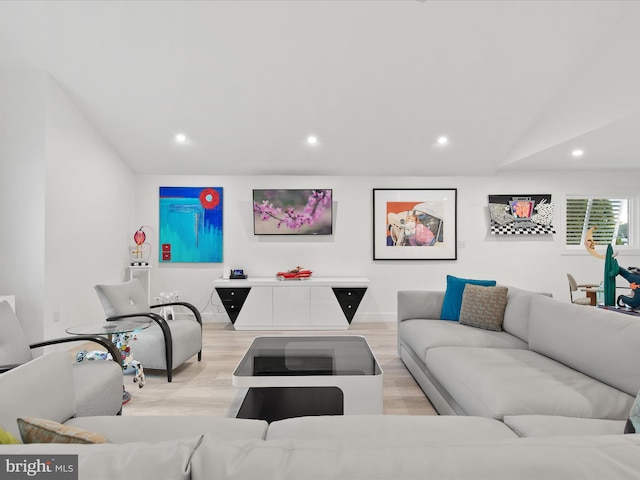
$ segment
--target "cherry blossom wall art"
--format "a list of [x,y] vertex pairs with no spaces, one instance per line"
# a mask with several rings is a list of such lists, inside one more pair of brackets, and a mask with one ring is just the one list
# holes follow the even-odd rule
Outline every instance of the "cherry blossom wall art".
[[223,261],[223,189],[219,187],[159,187],[159,194],[160,205],[159,210],[159,240],[160,244],[159,259],[160,263],[195,262],[210,262],[214,263]]
[[253,189],[254,235],[331,235],[333,230],[332,205],[333,197],[331,189]]

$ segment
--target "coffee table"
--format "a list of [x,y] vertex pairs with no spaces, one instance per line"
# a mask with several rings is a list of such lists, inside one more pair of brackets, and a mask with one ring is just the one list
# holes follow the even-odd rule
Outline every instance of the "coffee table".
[[238,418],[259,418],[269,422],[285,418],[310,415],[367,414],[383,414],[383,373],[364,336],[262,336],[255,339],[233,373],[232,384],[236,387],[249,389],[237,415]]

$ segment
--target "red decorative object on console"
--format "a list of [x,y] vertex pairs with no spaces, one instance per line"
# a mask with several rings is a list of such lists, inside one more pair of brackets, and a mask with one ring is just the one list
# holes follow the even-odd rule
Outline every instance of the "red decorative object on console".
[[277,272],[275,277],[281,280],[298,280],[310,278],[312,274],[312,270],[304,269],[299,266],[291,270],[284,272]]

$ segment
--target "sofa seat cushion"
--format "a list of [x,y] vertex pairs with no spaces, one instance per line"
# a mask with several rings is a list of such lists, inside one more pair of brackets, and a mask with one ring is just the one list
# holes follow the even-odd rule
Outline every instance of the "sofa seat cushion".
[[268,423],[262,420],[242,419],[208,416],[122,416],[112,417],[96,416],[69,419],[65,424],[100,433],[106,436],[113,443],[140,442],[156,442],[177,439],[193,438],[206,432],[211,434],[213,438],[230,440],[245,439],[265,439]]
[[485,330],[464,325],[454,321],[449,321],[421,319],[402,321],[398,326],[398,334],[403,343],[407,344],[424,363],[426,351],[431,348],[447,346],[491,347],[498,348],[528,349],[526,343],[504,331],[500,332]]
[[505,416],[503,420],[505,424],[520,437],[578,436],[601,435],[613,435],[622,433],[624,431],[625,421],[621,420],[595,419],[547,415],[521,415],[517,416]]
[[516,437],[515,433],[502,423],[491,419],[478,417],[431,416],[383,415],[350,415],[346,416],[314,416],[294,418],[272,422],[267,433],[266,440],[302,439],[351,440],[360,443],[384,443],[392,445],[405,444],[413,445],[422,444],[437,444],[447,441],[477,441]]
[[[177,368],[200,351],[202,347],[202,334],[200,324],[196,321],[188,318],[184,319],[177,318],[167,322],[171,331],[173,347],[172,369]],[[166,362],[164,348],[158,347],[164,345],[164,336],[159,325],[154,322],[151,326],[137,334],[135,341],[129,342],[132,358],[140,360],[144,368],[166,370]]]
[[500,419],[507,415],[554,415],[622,420],[626,419],[633,402],[633,397],[589,377],[549,358],[528,350],[456,347],[430,348],[426,354],[426,366],[467,415],[474,415]]

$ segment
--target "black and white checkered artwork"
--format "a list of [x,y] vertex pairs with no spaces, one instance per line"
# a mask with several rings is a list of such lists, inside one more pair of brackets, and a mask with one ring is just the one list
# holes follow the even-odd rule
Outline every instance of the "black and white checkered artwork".
[[551,200],[551,194],[530,194],[525,195],[489,195],[490,233],[496,235],[547,235],[556,233],[551,223],[555,207]]
[[556,233],[552,225],[547,226],[541,225],[537,225],[533,227],[525,228],[516,228],[515,222],[507,225],[500,225],[492,222],[491,227],[491,234],[502,235],[529,235],[552,234]]

